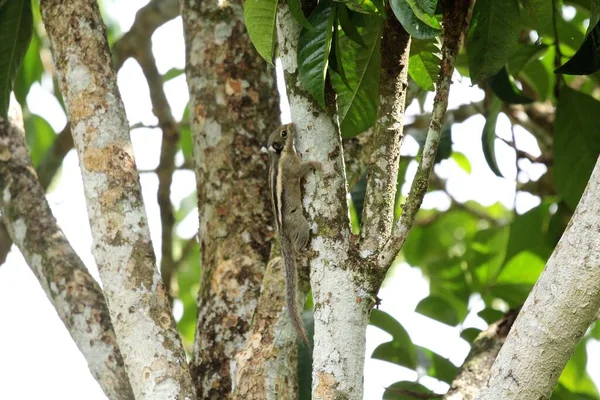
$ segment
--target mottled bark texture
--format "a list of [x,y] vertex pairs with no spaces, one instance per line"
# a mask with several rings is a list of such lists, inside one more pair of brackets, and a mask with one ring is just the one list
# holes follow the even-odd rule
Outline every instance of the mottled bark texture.
[[45,199],[45,190],[39,182],[33,167],[26,147],[22,120],[11,111],[10,123],[0,119],[0,210],[11,238],[20,250],[88,364],[90,371],[109,399],[132,399],[133,396],[102,291],[85,267],[58,226]]
[[369,145],[373,149],[367,166],[368,170],[367,183],[362,219],[361,234],[361,251],[374,252],[388,239],[392,231],[400,155],[401,142],[403,135],[404,113],[406,98],[410,37],[395,18],[388,18],[385,23],[381,47],[382,59],[378,116],[374,129],[374,133]]
[[257,305],[264,271],[269,258],[273,228],[272,209],[268,193],[268,168],[266,154],[261,154],[260,149],[267,136],[279,123],[279,103],[273,69],[269,68],[252,46],[243,22],[243,0],[223,2],[216,0],[185,0],[182,13],[186,37],[187,77],[190,94],[191,118],[200,220],[200,237],[203,273],[198,302],[199,313],[193,355],[192,372],[200,398],[226,399],[231,395],[236,353],[242,350],[249,335],[252,318]]
[[260,299],[253,319],[252,328],[245,349],[236,356],[237,371],[235,377],[235,385],[234,398],[241,400],[292,400],[298,398],[297,367],[297,355],[296,348],[297,336],[295,331],[290,325],[290,320],[286,315],[283,319],[281,314],[286,314],[285,283],[283,264],[279,247],[275,246],[272,251],[274,256],[268,263],[263,281]]
[[449,390],[443,398],[447,400],[474,400],[477,394],[481,389],[487,380],[489,375],[490,369],[502,346],[517,316],[519,310],[512,310],[499,320],[488,327],[485,331],[481,332],[472,344],[470,352],[458,372],[456,377],[453,381]]
[[336,129],[332,116],[322,110],[302,86],[298,78],[297,47],[300,28],[285,5],[280,5],[277,17],[277,31],[291,112],[292,120],[296,125],[298,132],[297,149],[302,159],[322,162],[323,171],[309,175],[306,181],[303,205],[315,232],[311,241],[311,248],[317,256],[311,260],[311,286],[313,291],[315,328],[313,360],[312,399],[326,399],[337,398],[362,399],[365,343],[365,332],[370,308],[373,300],[369,294],[373,289],[364,290],[369,283],[357,276],[361,265],[352,262],[358,258],[351,256],[350,231],[346,201],[346,180],[340,134]]
[[53,50],[62,93],[64,97],[75,145],[79,158],[92,234],[94,242],[92,252],[96,259],[115,330],[134,394],[136,398],[193,399],[195,394],[165,288],[157,271],[137,172],[135,166],[126,116],[116,83],[116,75],[110,58],[105,28],[95,1],[74,1],[43,0],[40,5],[44,22]]
[[593,170],[586,188],[571,220],[519,314],[491,370],[489,380],[476,399],[550,399],[553,390],[564,367],[589,326],[595,319],[600,307],[600,202],[600,158]]
[[[408,197],[403,207],[403,213],[393,230],[392,234],[381,250],[376,254],[378,266],[386,270],[390,267],[393,261],[404,244],[412,227],[425,195],[434,164],[441,137],[441,132],[445,119],[455,59],[459,49],[461,35],[467,26],[466,18],[469,7],[469,1],[460,1],[442,0],[441,4],[444,10],[443,22],[444,32],[444,42],[442,48],[442,57],[431,119],[426,140],[416,174]],[[368,251],[360,254],[367,258],[372,254]]]

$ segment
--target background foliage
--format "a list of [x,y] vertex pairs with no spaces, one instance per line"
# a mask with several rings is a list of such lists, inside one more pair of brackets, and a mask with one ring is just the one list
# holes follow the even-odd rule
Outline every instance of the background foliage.
[[[479,330],[464,324],[475,300],[484,305],[478,315],[489,324],[524,301],[570,219],[600,153],[600,71],[600,2],[596,0],[477,0],[458,61],[456,80],[471,78],[486,94],[463,119],[479,115],[487,120],[477,137],[489,169],[501,177],[503,168],[495,147],[502,141],[515,150],[518,175],[523,161],[544,166],[545,172],[537,181],[519,175],[517,190],[539,198],[539,205],[522,214],[499,203],[487,207],[474,201],[458,202],[450,195],[443,177],[433,177],[430,190],[447,194],[451,206],[445,210],[422,210],[398,261],[403,261],[421,270],[429,282],[429,296],[421,300],[414,311],[460,330],[465,341],[472,343]],[[377,115],[382,50],[381,37],[385,18],[397,18],[413,37],[409,70],[410,79],[420,88],[416,101],[422,106],[428,92],[433,91],[439,67],[441,39],[441,9],[435,0],[322,0],[314,10],[303,8],[299,0],[285,0],[301,27],[298,59],[301,83],[321,107],[327,107],[325,92],[329,82],[337,95],[337,108],[342,136],[349,141],[361,134],[367,137]],[[37,5],[26,0],[0,1],[0,53],[11,57],[0,57],[0,116],[5,116],[11,87],[24,110],[29,149],[35,166],[57,157],[58,135],[44,118],[28,111],[27,96],[33,84],[42,83],[64,109]],[[391,340],[378,346],[371,356],[418,372],[418,382],[397,382],[383,396],[388,399],[408,399],[400,389],[429,393],[421,381],[428,376],[450,384],[459,367],[427,348],[416,345],[401,323],[381,310],[373,310],[370,324],[390,334]],[[200,273],[198,265],[199,251],[196,241],[174,236],[174,249],[177,269],[170,293],[184,307],[178,325],[188,351],[193,340]],[[600,399],[600,394],[587,373],[587,340],[600,338],[600,323],[588,331],[561,377],[552,399]],[[276,0],[246,0],[245,16],[249,33],[259,53],[271,64],[276,59],[275,36]],[[515,125],[523,125],[533,136],[542,154],[536,157],[517,148],[514,140],[498,139],[497,128],[500,116]],[[467,173],[473,173],[473,163],[463,154],[453,150],[450,132],[454,121],[449,121],[437,161],[452,160]],[[180,169],[191,166],[191,137],[186,114],[181,125],[180,153],[183,158]],[[365,179],[358,179],[352,190],[353,227],[359,230]],[[183,221],[197,206],[194,192],[175,206],[177,223]],[[398,188],[410,177],[411,157],[402,158]],[[407,132],[422,145],[424,127],[413,122]],[[107,17],[111,44],[122,34]],[[165,82],[184,72],[172,69],[163,76]],[[396,219],[400,214],[404,197],[398,192]]]

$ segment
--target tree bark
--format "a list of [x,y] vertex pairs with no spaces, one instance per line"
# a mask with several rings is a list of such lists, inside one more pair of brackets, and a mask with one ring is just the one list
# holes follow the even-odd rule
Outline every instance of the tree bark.
[[598,231],[600,224],[600,160],[598,160],[586,188],[571,220],[523,307],[493,365],[488,382],[477,398],[482,399],[521,398],[549,399],[564,367],[589,326],[593,322],[600,307],[600,238]]
[[158,273],[132,150],[127,122],[108,48],[105,29],[96,2],[43,0],[41,4],[42,15],[53,50],[62,93],[66,103],[76,150],[79,157],[94,245],[92,251],[96,259],[120,348],[123,355],[135,398],[159,397],[167,399],[184,398],[195,399],[195,393],[165,288]]
[[192,370],[199,397],[225,399],[231,396],[233,379],[237,369],[235,354],[242,350],[249,335],[253,315],[257,306],[265,267],[269,259],[274,230],[272,211],[268,189],[268,172],[267,157],[259,151],[268,134],[279,124],[279,102],[273,70],[268,67],[252,46],[244,25],[242,0],[221,1],[185,0],[182,13],[186,38],[186,70],[190,96],[190,107],[200,221],[200,237],[202,260],[202,279],[198,302],[199,313],[193,355]]
[[133,399],[133,394],[126,373],[102,290],[89,273],[58,226],[45,197],[45,192],[36,175],[26,146],[21,115],[16,115],[17,103],[13,101],[14,108],[10,114],[10,122],[0,119],[0,200],[0,210],[11,238],[19,249],[87,362],[91,373],[98,382],[106,395],[111,399]]

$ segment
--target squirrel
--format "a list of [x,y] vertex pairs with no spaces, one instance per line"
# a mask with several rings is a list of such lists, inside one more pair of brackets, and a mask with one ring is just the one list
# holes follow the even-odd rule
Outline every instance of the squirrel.
[[286,275],[286,300],[289,315],[298,334],[309,349],[311,349],[298,307],[297,300],[297,274],[296,259],[300,251],[307,247],[310,233],[310,226],[303,213],[300,180],[310,172],[323,169],[321,163],[314,161],[302,161],[296,153],[294,145],[294,138],[296,131],[294,124],[290,123],[281,126],[270,135],[267,141],[266,148],[270,158],[269,183],[277,230],[279,234]]

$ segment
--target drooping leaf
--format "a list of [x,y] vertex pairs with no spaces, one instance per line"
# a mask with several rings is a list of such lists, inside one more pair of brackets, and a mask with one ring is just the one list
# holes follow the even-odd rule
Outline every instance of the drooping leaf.
[[443,298],[438,296],[428,296],[420,301],[417,306],[415,311],[443,323],[451,326],[455,326],[460,322],[456,311],[452,305]]
[[441,30],[431,27],[421,20],[420,20],[411,7],[407,0],[390,0],[390,5],[395,16],[409,34],[417,39],[430,39],[441,34]]
[[553,176],[557,191],[571,208],[575,209],[586,186],[592,170],[600,153],[600,132],[598,128],[598,117],[600,113],[600,102],[589,96],[565,87],[561,91],[561,95],[557,107],[556,121],[554,127],[553,159],[554,163]]
[[554,83],[554,78],[541,60],[533,60],[523,68],[519,75],[520,80],[526,82],[538,92],[538,101],[543,101],[547,99],[550,94],[551,89]]
[[367,179],[367,174],[366,172],[361,175],[359,181],[355,185],[352,190],[350,194],[356,211],[359,225],[361,221],[365,195],[366,191]]
[[27,51],[32,34],[33,26],[33,19],[30,0],[11,0],[2,5],[0,9],[0,111],[0,117],[7,118],[10,96],[15,78]]
[[53,129],[45,119],[37,115],[26,112],[24,114],[24,122],[27,146],[34,166],[38,165],[52,145],[56,137],[56,135]]
[[406,331],[398,321],[388,314],[375,308],[371,313],[370,324],[383,330],[393,336],[392,341],[383,343],[373,351],[372,358],[383,360],[412,369],[416,368],[416,349]]
[[299,76],[304,88],[313,96],[321,107],[325,107],[324,89],[330,51],[332,46],[333,26],[336,14],[336,10],[329,1],[322,0],[308,19],[314,29],[310,29],[303,28],[300,34],[297,57],[299,69]]
[[490,107],[486,116],[486,122],[484,126],[482,137],[482,148],[487,164],[497,177],[503,177],[499,169],[496,158],[495,151],[496,130],[495,129],[498,116],[502,108],[502,102],[496,96],[492,100]]
[[511,75],[516,76],[528,63],[541,57],[548,49],[548,45],[538,44],[530,44],[532,45],[519,44],[516,51],[512,55],[508,61],[508,71]]
[[244,3],[244,22],[251,40],[258,52],[270,65],[273,65],[276,39],[276,16],[278,0],[246,0]]
[[478,0],[475,4],[471,21],[468,32],[467,47],[467,52],[469,63],[470,78],[473,83],[477,83],[497,73],[505,64],[517,44],[520,29],[519,22],[519,9],[518,0]]
[[555,73],[574,75],[589,75],[599,70],[600,70],[600,22],[598,22],[585,38],[579,49],[577,51],[567,62],[557,69],[556,68]]
[[512,76],[508,74],[507,68],[503,67],[499,72],[488,79],[488,82],[494,94],[500,98],[504,103],[511,104],[528,104],[534,101],[533,100],[524,95],[522,91],[517,86]]
[[351,85],[348,81],[344,68],[344,64],[342,58],[342,51],[340,43],[340,40],[343,34],[339,29],[338,24],[334,22],[334,29],[332,41],[332,47],[330,53],[329,64],[329,68],[333,71],[337,73],[341,78],[346,87],[351,90]]
[[341,26],[345,34],[352,40],[358,44],[362,46],[366,46],[354,22],[350,17],[349,10],[345,5],[338,6],[338,19]]
[[34,82],[40,82],[44,71],[44,67],[40,55],[41,41],[35,30],[21,67],[18,72],[15,80],[13,90],[18,101],[21,105],[25,105],[26,97],[31,87]]
[[439,163],[443,160],[449,158],[452,152],[451,127],[450,125],[445,125],[442,129],[440,139],[440,143],[438,147],[438,150],[436,154],[435,163]]
[[170,68],[166,73],[162,75],[162,79],[163,83],[167,82],[184,74],[185,70],[184,69],[176,68]]
[[286,0],[286,4],[288,5],[290,12],[296,21],[303,27],[307,29],[312,29],[312,26],[304,14],[302,9],[302,5],[300,0]]
[[383,28],[383,20],[377,17],[371,17],[372,19],[369,25],[361,29],[360,33],[366,46],[361,46],[344,35],[339,41],[345,73],[349,85],[346,85],[338,74],[331,73],[331,83],[337,95],[337,99],[339,120],[342,136],[346,138],[355,136],[366,130],[375,123],[377,116],[377,109],[379,98],[379,81],[381,66],[381,36]]
[[441,59],[440,49],[438,40],[435,38],[428,40],[423,40],[413,39],[411,43],[408,72],[410,76],[419,86],[425,90],[432,91],[435,89],[434,84],[436,83],[439,72],[439,67]]

